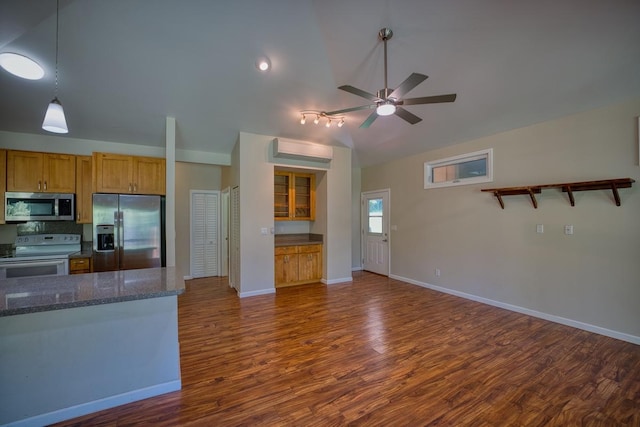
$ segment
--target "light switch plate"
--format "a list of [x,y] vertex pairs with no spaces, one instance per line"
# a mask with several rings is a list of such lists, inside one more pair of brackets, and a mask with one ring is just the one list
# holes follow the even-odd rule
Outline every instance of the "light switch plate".
[[565,225],[564,229],[565,235],[572,235],[574,234],[574,230],[573,225]]

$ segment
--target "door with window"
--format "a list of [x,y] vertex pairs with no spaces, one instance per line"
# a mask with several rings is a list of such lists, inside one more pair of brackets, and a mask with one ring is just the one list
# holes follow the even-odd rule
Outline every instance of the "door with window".
[[364,192],[361,197],[362,207],[362,237],[363,269],[368,271],[387,276],[389,275],[389,217],[390,207],[389,202],[390,194],[389,190],[381,190],[377,191]]

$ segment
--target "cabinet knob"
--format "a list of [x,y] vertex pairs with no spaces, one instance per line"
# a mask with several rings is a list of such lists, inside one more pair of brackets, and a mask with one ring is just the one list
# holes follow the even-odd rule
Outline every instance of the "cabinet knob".
[[132,192],[132,185],[133,184],[129,183],[128,190],[130,192]]
[[44,181],[44,189],[46,192],[47,188],[47,183],[48,182]]
[[41,188],[41,181],[38,181],[38,189],[40,192]]
[[134,183],[133,187],[133,191],[136,192],[137,192],[137,184]]

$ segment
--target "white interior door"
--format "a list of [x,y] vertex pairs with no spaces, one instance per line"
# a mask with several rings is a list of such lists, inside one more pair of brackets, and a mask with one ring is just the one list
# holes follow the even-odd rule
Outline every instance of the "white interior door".
[[191,262],[191,276],[195,278],[202,277],[217,276],[219,272],[219,203],[220,195],[218,191],[191,190],[191,254],[190,258]]
[[225,277],[229,275],[229,212],[230,189],[228,187],[221,192],[220,230],[221,237],[220,254],[220,271],[219,275]]
[[230,219],[229,242],[229,259],[230,263],[229,274],[229,285],[239,291],[240,281],[240,224],[239,187],[235,187],[231,190],[230,199]]
[[377,191],[365,192],[361,194],[362,210],[362,237],[363,269],[368,271],[387,276],[389,275],[389,223],[390,203],[389,205],[390,194],[390,190],[381,190]]

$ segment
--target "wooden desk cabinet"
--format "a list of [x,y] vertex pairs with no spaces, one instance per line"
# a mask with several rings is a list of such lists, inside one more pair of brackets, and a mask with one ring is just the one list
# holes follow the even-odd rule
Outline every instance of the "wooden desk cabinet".
[[321,280],[322,276],[322,244],[313,244],[311,245],[283,246],[275,248],[275,283],[276,287],[282,287],[317,282]]

